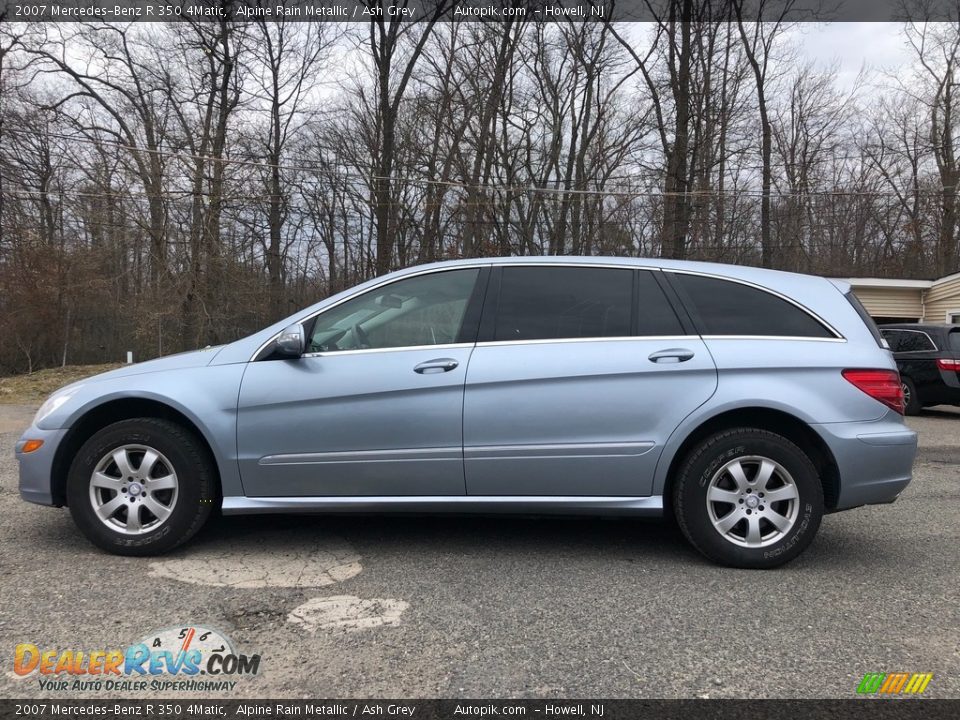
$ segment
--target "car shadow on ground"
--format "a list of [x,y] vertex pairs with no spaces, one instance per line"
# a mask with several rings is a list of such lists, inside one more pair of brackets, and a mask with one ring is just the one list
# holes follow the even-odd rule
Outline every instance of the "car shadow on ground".
[[[323,556],[322,573],[332,568],[347,569],[353,561],[391,563],[412,569],[468,560],[515,565],[565,562],[636,563],[643,566],[718,567],[690,547],[673,520],[617,516],[437,515],[313,514],[224,516],[217,514],[189,541],[167,555],[144,560],[165,563],[165,559],[195,563],[204,567],[242,565],[246,573],[256,568]],[[890,557],[892,561],[904,549],[891,537],[889,549],[883,531],[863,537],[863,528],[849,528],[828,515],[814,544],[799,558],[785,567],[797,569],[810,566],[857,570],[866,558]],[[51,521],[31,524],[26,540],[41,552],[62,552],[66,543],[82,556],[107,555],[87,543],[66,512],[43,514]]]
[[960,408],[949,406],[936,406],[934,407],[926,407],[921,410],[920,417],[951,419],[955,420],[960,418]]
[[337,536],[356,545],[383,548],[401,547],[408,551],[424,552],[439,549],[446,553],[485,549],[509,549],[521,553],[539,550],[554,552],[558,550],[600,552],[616,547],[649,545],[685,550],[685,542],[678,528],[670,521],[644,518],[505,515],[459,515],[295,514],[284,515],[215,516],[190,544],[199,546],[218,543],[226,534],[236,539],[257,538],[266,539],[275,534],[302,536],[305,541],[317,535]]

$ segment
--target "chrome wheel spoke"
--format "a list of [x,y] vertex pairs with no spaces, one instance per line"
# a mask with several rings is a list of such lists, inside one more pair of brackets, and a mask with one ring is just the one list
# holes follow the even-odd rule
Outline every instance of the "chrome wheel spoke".
[[745,515],[740,510],[735,509],[714,523],[717,530],[724,534],[728,533]]
[[139,515],[140,506],[137,504],[130,504],[127,515],[125,526],[128,532],[139,532],[142,527]]
[[768,460],[762,460],[756,476],[755,481],[758,490],[763,491],[768,483],[776,468],[774,464]]
[[708,501],[733,504],[737,504],[737,503],[741,496],[738,492],[734,491],[725,490],[715,486],[711,486],[708,491],[707,497]]
[[738,460],[728,464],[727,471],[736,483],[737,487],[740,491],[744,491],[748,489],[749,485],[744,469],[739,460]]
[[747,517],[747,525],[748,529],[745,538],[748,545],[759,545],[761,541],[760,524],[760,515],[752,514]]
[[159,457],[157,452],[151,449],[147,449],[144,454],[139,467],[138,470],[140,477],[148,479]]
[[786,533],[792,525],[791,519],[772,511],[764,515],[764,516],[776,529],[782,533]]
[[791,484],[765,492],[764,501],[768,503],[771,503],[788,500],[794,500],[798,498],[798,493],[796,487]]
[[168,475],[157,478],[147,478],[144,483],[147,489],[152,492],[156,491],[173,489],[177,487],[177,481],[175,475]]
[[103,520],[107,520],[113,516],[119,508],[123,506],[125,501],[125,497],[119,494],[103,504],[94,508],[98,516]]
[[112,456],[114,461],[124,478],[131,477],[135,472],[130,462],[129,456],[126,448],[122,448],[115,451]]
[[146,507],[156,518],[162,522],[171,514],[171,510],[152,497],[149,496],[144,499],[143,503]]
[[95,487],[113,490],[119,492],[123,486],[123,483],[121,479],[112,477],[100,472],[95,472],[91,480],[91,484]]

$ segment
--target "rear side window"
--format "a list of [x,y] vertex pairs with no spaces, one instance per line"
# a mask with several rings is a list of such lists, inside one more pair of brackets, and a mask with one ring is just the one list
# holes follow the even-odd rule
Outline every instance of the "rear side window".
[[571,267],[552,267],[508,267],[503,270],[494,339],[499,341],[617,337],[630,336],[633,274],[630,269]]
[[715,278],[676,273],[671,276],[694,313],[703,335],[765,336],[825,338],[835,337],[821,323],[809,314],[791,303],[768,292],[739,283]]
[[892,352],[899,352],[902,335],[899,331],[889,330],[881,330],[880,332],[883,339],[887,341],[889,348]]
[[894,352],[929,352],[938,350],[935,345],[927,334],[919,331],[903,330],[895,331],[895,342],[888,338],[891,348]]
[[951,330],[948,335],[949,349],[955,352],[960,352],[960,330]]

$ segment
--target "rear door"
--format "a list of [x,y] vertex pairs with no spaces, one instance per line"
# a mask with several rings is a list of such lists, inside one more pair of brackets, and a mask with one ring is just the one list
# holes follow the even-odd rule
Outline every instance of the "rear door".
[[481,338],[470,359],[464,397],[464,456],[468,495],[591,496],[649,496],[655,468],[665,441],[685,416],[709,398],[716,386],[716,369],[701,339],[682,324],[663,291],[656,271],[616,267],[553,265],[494,268],[481,323]]

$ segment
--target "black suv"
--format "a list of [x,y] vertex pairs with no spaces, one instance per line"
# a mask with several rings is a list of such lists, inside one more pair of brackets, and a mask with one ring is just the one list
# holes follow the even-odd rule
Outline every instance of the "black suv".
[[960,405],[960,325],[938,324],[893,324],[880,326],[880,332],[887,341],[897,363],[901,378],[907,415],[917,415],[923,407],[941,404]]

